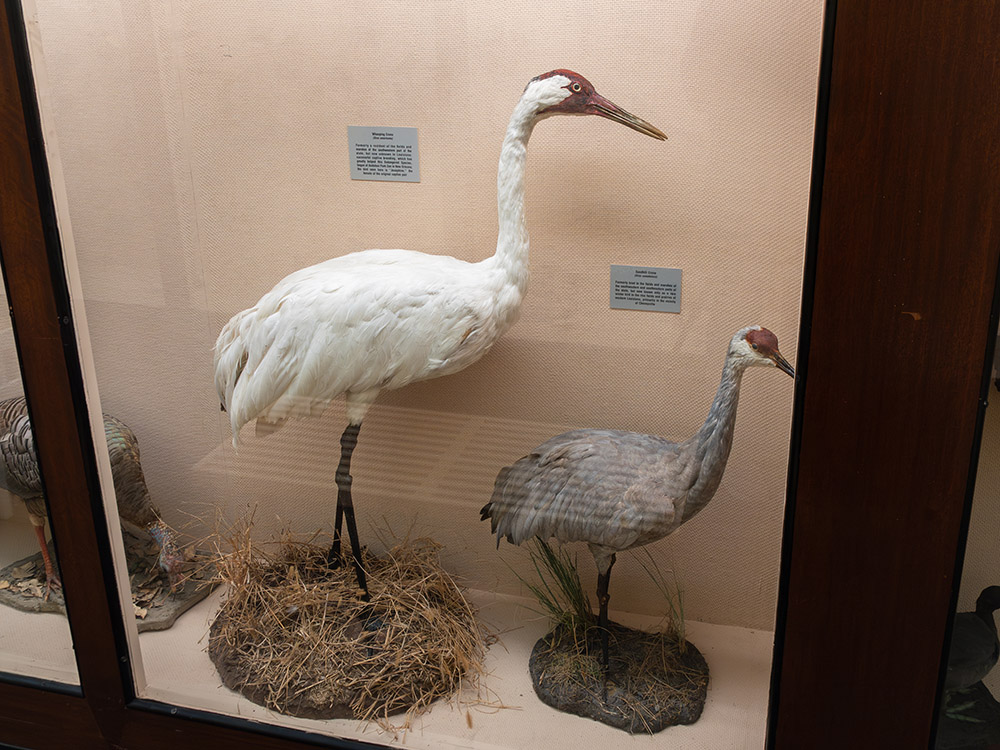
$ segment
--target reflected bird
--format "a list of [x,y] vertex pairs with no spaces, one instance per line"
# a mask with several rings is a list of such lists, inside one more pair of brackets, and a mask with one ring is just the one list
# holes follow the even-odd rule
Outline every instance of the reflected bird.
[[[148,531],[159,547],[158,565],[166,573],[172,592],[180,581],[180,572],[184,558],[177,548],[171,530],[160,520],[159,513],[149,495],[141,465],[137,438],[129,427],[113,416],[104,414],[104,425],[119,515],[122,520]],[[46,601],[53,589],[61,586],[49,554],[44,532],[47,511],[32,430],[25,399],[21,397],[0,401],[0,487],[20,497],[25,503],[41,549],[46,576]]]
[[328,557],[331,565],[340,564],[341,527],[346,519],[358,584],[368,599],[367,584],[361,560],[351,489],[350,461],[365,413],[381,391],[457,372],[481,358],[516,320],[528,279],[528,245],[524,201],[526,146],[535,123],[553,115],[598,115],[660,140],[664,133],[600,96],[586,79],[571,71],[555,70],[529,81],[510,119],[500,156],[497,181],[499,231],[495,255],[474,264],[448,256],[401,250],[365,250],[332,259],[289,274],[252,307],[235,315],[221,331],[215,346],[215,385],[224,410],[229,414],[235,447],[241,427],[255,419],[258,432],[268,432],[289,418],[321,414],[333,399],[345,395],[348,424],[341,438],[341,458],[335,475],[338,488],[334,541]]
[[982,680],[996,665],[1000,656],[1000,645],[993,613],[1000,608],[1000,586],[990,586],[983,589],[977,599],[975,611],[955,614],[944,685],[946,714],[951,718],[969,721],[982,721],[963,716],[961,712],[974,706],[974,701],[959,705],[951,705],[952,694],[960,693]]
[[729,344],[720,384],[706,420],[694,436],[678,444],[657,436],[616,430],[587,429],[570,431],[552,438],[498,474],[491,500],[481,510],[481,520],[491,520],[491,531],[517,545],[533,537],[570,542],[587,541],[598,570],[599,623],[602,630],[602,659],[606,678],[609,668],[607,616],[609,575],[618,552],[662,539],[700,511],[713,497],[722,478],[732,444],[741,379],[748,366],[773,366],[794,377],[794,369],[780,353],[776,336],[768,330],[755,325],[736,332]]

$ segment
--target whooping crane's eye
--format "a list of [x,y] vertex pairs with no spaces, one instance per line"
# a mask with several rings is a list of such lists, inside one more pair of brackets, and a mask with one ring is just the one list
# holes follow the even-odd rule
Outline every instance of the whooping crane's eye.
[[572,91],[577,93],[581,91],[582,89],[581,84],[577,82],[574,82],[571,87]]
[[758,345],[754,343],[753,345],[752,343],[752,347],[754,350],[758,350]]

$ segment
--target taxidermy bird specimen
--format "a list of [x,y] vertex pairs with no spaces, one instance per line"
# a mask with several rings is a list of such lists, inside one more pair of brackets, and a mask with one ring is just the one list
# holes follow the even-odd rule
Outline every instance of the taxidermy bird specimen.
[[587,541],[598,571],[599,624],[602,630],[602,659],[606,678],[609,668],[607,616],[609,575],[618,552],[662,539],[698,513],[712,498],[721,482],[732,444],[741,379],[748,366],[773,366],[794,377],[794,369],[779,352],[777,338],[768,330],[755,325],[738,331],[729,343],[720,385],[703,426],[690,438],[678,444],[658,436],[613,430],[587,429],[570,431],[552,438],[498,474],[491,500],[481,510],[481,520],[491,519],[491,531],[517,545],[533,537],[570,542]]
[[[104,414],[104,425],[120,519],[148,531],[160,548],[158,564],[167,575],[172,592],[179,581],[183,557],[177,548],[170,530],[160,519],[158,511],[151,501],[140,462],[137,438],[129,427],[113,416]],[[20,497],[25,503],[40,545],[46,576],[46,600],[53,589],[61,585],[53,566],[45,539],[44,528],[47,513],[32,429],[25,398],[12,398],[0,402],[0,487]]]
[[528,239],[524,206],[526,146],[535,123],[553,115],[595,115],[608,118],[657,139],[666,139],[662,132],[599,95],[587,80],[572,71],[554,70],[529,81],[510,119],[500,156],[497,181],[499,230],[495,254],[474,264],[448,256],[401,250],[367,250],[338,257],[290,274],[250,308],[235,315],[221,331],[215,346],[215,383],[224,410],[230,415],[234,447],[243,424],[255,419],[264,432],[290,418],[320,414],[337,396],[345,395],[348,424],[341,438],[341,459],[335,475],[338,488],[334,541],[329,555],[330,565],[339,565],[342,521],[346,520],[359,587],[369,596],[361,559],[351,489],[350,461],[364,416],[380,391],[454,373],[479,360],[515,321],[528,281]]
[[995,610],[1000,609],[1000,586],[989,586],[982,591],[977,599],[975,611],[959,613],[955,616],[944,685],[945,697],[945,713],[951,718],[968,721],[981,721],[963,716],[961,712],[973,706],[974,702],[950,706],[950,697],[971,687],[983,679],[996,665],[1000,656],[1000,644],[993,614]]

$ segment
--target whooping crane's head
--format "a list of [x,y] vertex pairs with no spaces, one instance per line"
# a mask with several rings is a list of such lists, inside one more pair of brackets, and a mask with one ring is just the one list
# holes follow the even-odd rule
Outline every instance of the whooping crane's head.
[[557,69],[541,75],[531,80],[525,89],[524,95],[534,101],[538,107],[536,118],[542,119],[555,115],[595,115],[612,120],[658,140],[666,140],[666,136],[660,130],[644,120],[624,110],[596,92],[592,84],[577,73],[563,69]]
[[759,366],[774,366],[794,378],[794,369],[779,351],[777,337],[769,330],[756,325],[738,331],[733,337],[730,343],[728,355],[744,367]]

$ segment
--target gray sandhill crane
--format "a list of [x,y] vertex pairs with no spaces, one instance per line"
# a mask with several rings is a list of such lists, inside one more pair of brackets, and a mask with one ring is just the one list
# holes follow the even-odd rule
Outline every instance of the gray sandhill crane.
[[[113,416],[104,414],[104,425],[119,515],[125,521],[148,531],[161,549],[158,558],[159,567],[166,573],[172,590],[179,583],[183,557],[177,548],[171,531],[160,519],[158,511],[150,497],[140,462],[137,437],[129,427]],[[44,526],[47,514],[34,439],[25,399],[19,397],[0,401],[0,487],[20,497],[25,503],[41,549],[46,576],[46,600],[52,589],[61,586],[49,554],[44,533]]]
[[732,443],[741,379],[747,367],[773,366],[794,377],[794,369],[779,352],[776,336],[768,330],[755,325],[738,331],[729,343],[720,385],[703,426],[690,438],[677,444],[659,436],[614,430],[589,429],[575,430],[551,438],[526,456],[499,472],[491,499],[481,510],[481,520],[491,519],[491,531],[517,545],[533,537],[570,542],[587,541],[597,567],[603,666],[607,677],[609,666],[607,618],[609,576],[617,552],[650,543],[667,536],[705,507],[716,492],[723,475]]
[[234,446],[243,425],[256,418],[258,430],[266,432],[289,418],[321,414],[333,399],[345,395],[348,424],[341,438],[341,457],[335,476],[338,489],[334,541],[328,558],[331,565],[339,564],[342,521],[346,518],[357,580],[367,600],[367,584],[362,566],[351,491],[350,461],[364,416],[380,390],[398,388],[413,382],[454,373],[480,359],[515,321],[528,283],[528,239],[524,205],[526,144],[537,121],[555,115],[595,115],[608,118],[657,139],[666,139],[662,132],[599,95],[585,78],[567,70],[554,70],[529,81],[510,119],[500,156],[497,181],[499,230],[495,254],[474,264],[448,256],[401,250],[365,250],[332,259],[289,274],[250,308],[235,315],[221,331],[215,346],[215,384],[224,410],[229,413]]

